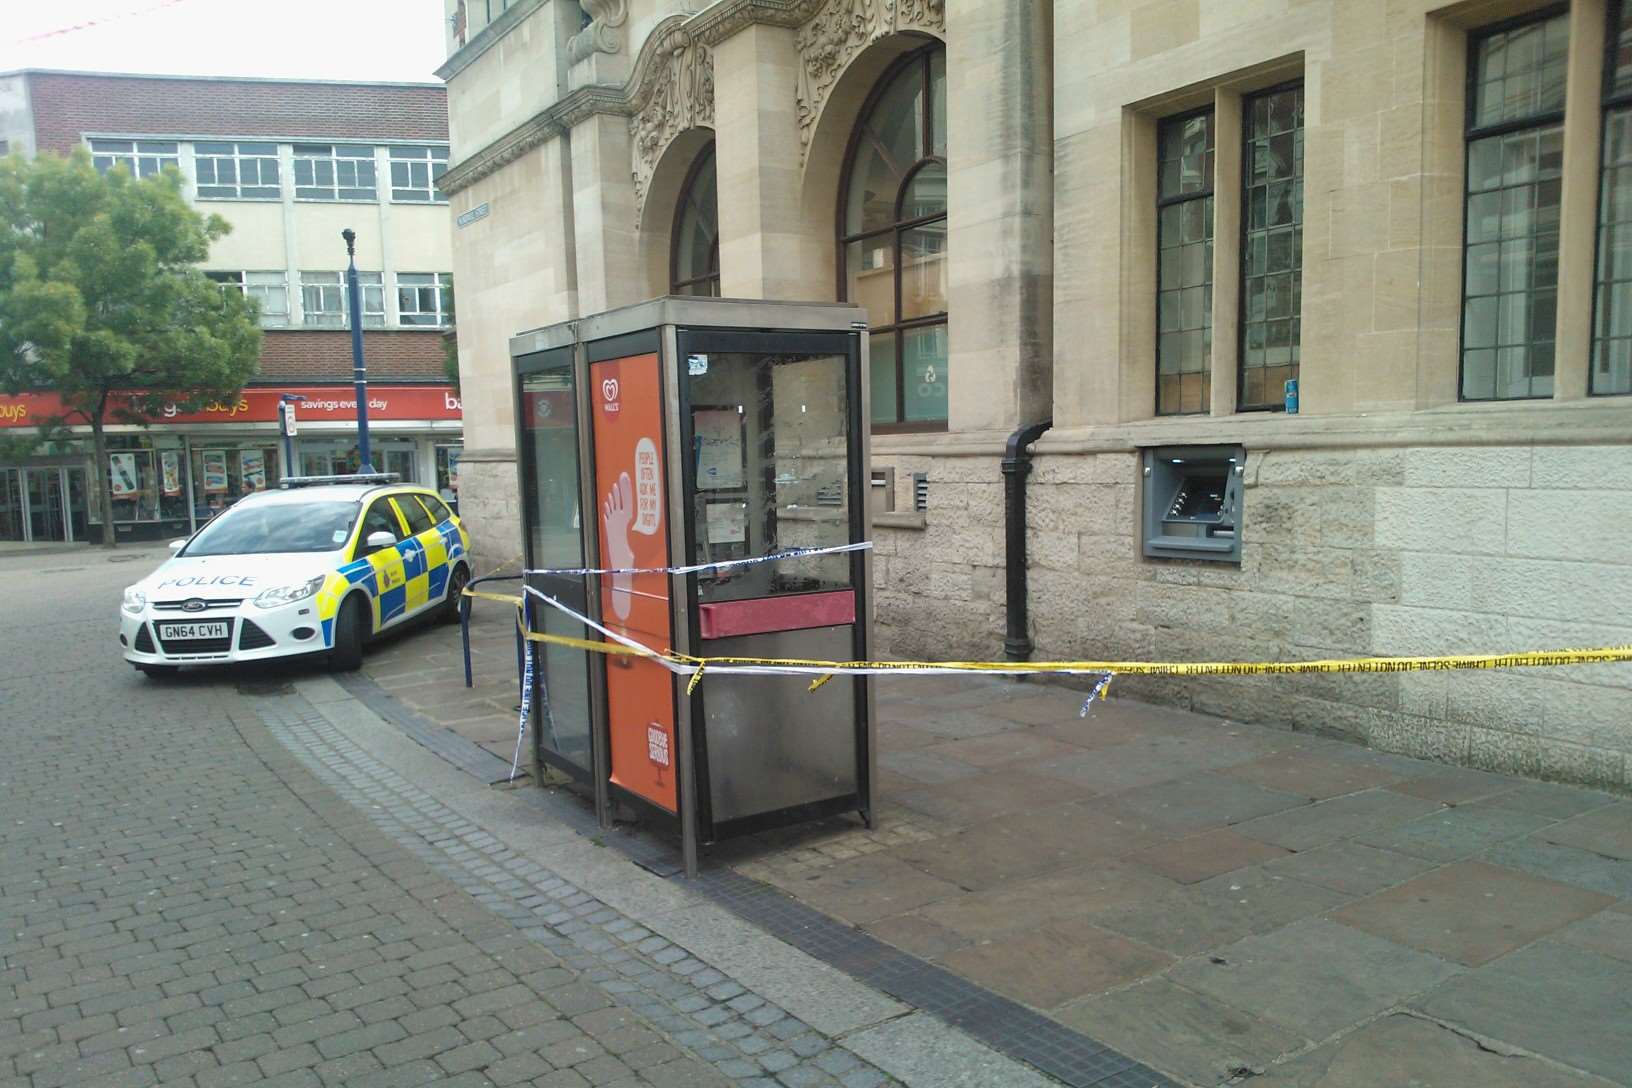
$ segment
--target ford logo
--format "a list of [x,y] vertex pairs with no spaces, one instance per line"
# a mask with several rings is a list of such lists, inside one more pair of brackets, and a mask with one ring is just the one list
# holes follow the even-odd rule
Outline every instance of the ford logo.
[[180,609],[185,612],[192,613],[200,612],[204,610],[208,607],[206,603],[203,599],[193,598],[183,602]]

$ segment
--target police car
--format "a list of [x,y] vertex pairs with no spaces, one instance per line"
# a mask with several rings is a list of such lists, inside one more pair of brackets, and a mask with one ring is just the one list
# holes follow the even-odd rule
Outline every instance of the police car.
[[470,577],[467,532],[439,496],[428,489],[397,483],[395,474],[286,478],[277,490],[248,495],[186,540],[172,543],[175,555],[144,580],[124,590],[119,639],[126,659],[148,676],[168,675],[183,665],[229,663],[320,653],[338,670],[357,669],[369,638],[380,631],[428,614],[456,622],[460,594]]

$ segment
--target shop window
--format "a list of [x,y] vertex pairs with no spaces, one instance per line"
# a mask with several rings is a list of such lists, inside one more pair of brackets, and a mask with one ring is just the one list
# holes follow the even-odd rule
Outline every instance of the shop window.
[[1541,398],[1552,396],[1563,156],[1563,121],[1568,15],[1560,14],[1498,27],[1470,38],[1466,163],[1465,243],[1460,390],[1462,400]]
[[462,445],[439,445],[435,447],[436,471],[436,488],[444,501],[457,504],[459,481],[459,459],[462,452]]
[[[302,322],[307,327],[349,328],[349,308],[346,296],[346,278],[343,272],[301,272]],[[358,277],[362,295],[362,319],[364,328],[384,328],[385,320],[383,274],[378,272],[359,272]]]
[[259,308],[259,322],[264,327],[280,327],[288,324],[289,317],[286,274],[280,271],[211,271],[204,274],[224,290],[236,289],[255,301]]
[[449,152],[447,147],[393,147],[388,148],[392,200],[398,202],[445,202],[446,198],[436,185],[447,169]]
[[1242,482],[1245,454],[1239,446],[1185,446],[1143,450],[1143,554],[1148,557],[1193,559],[1240,563],[1241,554]]
[[159,174],[167,167],[179,168],[179,148],[176,142],[168,141],[92,139],[90,143],[93,164],[98,171],[104,174],[116,166],[123,166],[134,178],[143,178]]
[[406,326],[444,327],[448,324],[452,306],[452,276],[446,273],[399,273],[396,278],[399,323]]
[[1214,112],[1210,109],[1162,121],[1158,130],[1157,254],[1158,258],[1157,312],[1158,316],[1156,414],[1161,415],[1206,413],[1210,408],[1210,377],[1212,317],[1212,274],[1214,235]]
[[249,443],[216,440],[212,445],[192,450],[191,461],[194,514],[199,521],[208,519],[249,494],[275,488],[279,482],[278,455],[275,447]]
[[948,413],[946,106],[944,47],[936,44],[902,59],[885,74],[867,103],[851,139],[841,197],[838,263],[843,299],[866,308],[870,324],[870,381],[872,422],[876,431],[945,429]]
[[328,201],[372,201],[377,199],[376,167],[373,148],[365,145],[323,145],[297,144],[293,146],[296,199]]
[[1286,382],[1298,378],[1301,350],[1301,270],[1304,155],[1303,88],[1299,85],[1278,88],[1246,99],[1243,106],[1245,128],[1243,214],[1242,342],[1238,407],[1242,410],[1281,409],[1286,404]]
[[268,143],[234,143],[200,142],[194,145],[197,194],[202,199],[280,199],[281,191],[277,145]]
[[672,238],[671,277],[670,294],[718,297],[720,293],[720,268],[715,150],[711,143],[698,157],[687,176],[677,208]]

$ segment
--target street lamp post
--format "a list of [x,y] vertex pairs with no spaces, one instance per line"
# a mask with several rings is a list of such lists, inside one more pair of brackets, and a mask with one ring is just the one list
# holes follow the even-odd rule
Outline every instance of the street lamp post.
[[363,348],[360,287],[355,261],[355,232],[349,227],[340,232],[346,244],[348,256],[347,289],[356,400],[360,470],[365,473],[373,472],[369,440],[367,379]]

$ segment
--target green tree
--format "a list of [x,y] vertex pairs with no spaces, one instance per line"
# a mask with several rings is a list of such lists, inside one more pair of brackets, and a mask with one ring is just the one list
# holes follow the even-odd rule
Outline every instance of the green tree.
[[202,216],[185,201],[176,171],[135,181],[122,166],[102,176],[82,149],[67,158],[43,155],[29,161],[15,155],[0,161],[0,386],[8,390],[47,389],[56,392],[67,406],[65,421],[87,423],[92,431],[97,495],[106,544],[114,543],[105,422],[147,424],[167,402],[185,410],[237,396],[257,365],[261,338],[255,302],[211,282],[196,267],[230,227],[220,216]]

